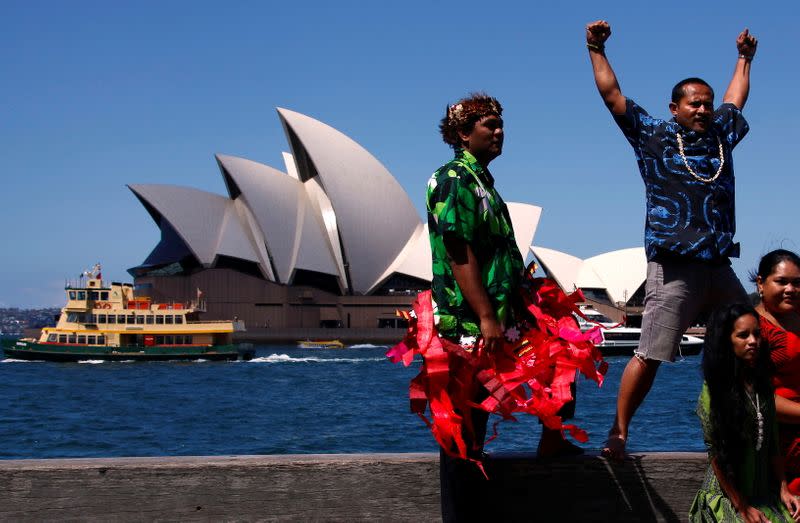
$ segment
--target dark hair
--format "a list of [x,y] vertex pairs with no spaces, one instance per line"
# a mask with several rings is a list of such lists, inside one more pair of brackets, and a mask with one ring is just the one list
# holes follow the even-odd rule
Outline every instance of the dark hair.
[[775,268],[782,262],[791,262],[800,269],[800,256],[793,252],[785,249],[776,249],[764,255],[760,261],[756,271],[750,273],[750,280],[756,284],[758,276],[763,281],[774,272]]
[[468,134],[472,132],[476,123],[483,117],[492,114],[502,116],[502,106],[496,99],[482,92],[472,93],[453,104],[447,106],[445,115],[440,122],[439,128],[444,141],[455,149],[462,147],[459,131]]
[[711,436],[716,445],[717,463],[730,479],[741,481],[735,474],[740,461],[745,454],[744,449],[748,441],[744,434],[755,429],[746,419],[745,411],[748,400],[745,389],[745,381],[752,383],[754,391],[760,398],[772,398],[771,373],[772,367],[768,349],[765,343],[761,344],[754,364],[751,368],[735,355],[732,345],[731,338],[735,322],[744,315],[751,315],[758,321],[758,316],[754,308],[747,304],[728,304],[715,309],[710,316],[706,331],[702,365],[704,378],[708,388],[710,399],[710,408]]
[[713,88],[704,80],[700,78],[696,77],[691,77],[682,80],[675,85],[672,90],[671,97],[671,101],[674,103],[678,103],[685,95],[685,86],[691,84],[698,84],[703,85],[707,87],[711,90],[712,97],[713,99],[714,93]]

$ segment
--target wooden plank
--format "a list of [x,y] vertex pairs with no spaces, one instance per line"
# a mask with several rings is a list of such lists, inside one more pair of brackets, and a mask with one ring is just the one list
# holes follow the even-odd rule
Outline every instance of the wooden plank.
[[[440,519],[438,465],[438,454],[334,454],[328,455],[242,456],[29,460],[0,461],[0,521],[436,521]],[[655,453],[634,455],[622,465],[612,464],[600,457],[590,456],[547,461],[520,454],[495,455],[486,463],[491,480],[483,487],[494,511],[492,521],[685,521],[692,500],[707,468],[705,453]]]

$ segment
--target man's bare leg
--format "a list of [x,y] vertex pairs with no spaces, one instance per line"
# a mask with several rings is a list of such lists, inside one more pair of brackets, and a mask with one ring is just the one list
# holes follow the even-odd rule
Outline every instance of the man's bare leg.
[[622,375],[617,401],[617,408],[614,423],[609,431],[608,439],[605,446],[601,451],[601,455],[617,460],[623,460],[625,455],[625,449],[630,421],[646,396],[651,388],[661,362],[657,360],[644,359],[635,355],[628,363]]

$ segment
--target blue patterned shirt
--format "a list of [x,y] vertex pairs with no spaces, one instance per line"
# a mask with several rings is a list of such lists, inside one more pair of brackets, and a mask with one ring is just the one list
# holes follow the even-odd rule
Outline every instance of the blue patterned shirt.
[[[732,150],[748,132],[749,127],[740,110],[732,104],[723,104],[715,111],[711,128],[703,134],[685,129],[673,119],[669,121],[654,118],[632,100],[627,99],[625,114],[613,116],[616,122],[633,148],[646,190],[645,247],[648,261],[660,253],[687,258],[716,262],[739,256],[739,244],[733,241],[735,230],[735,184],[732,157]],[[680,155],[676,135],[677,131],[681,133],[686,158],[693,171],[704,179],[713,177],[720,165],[719,142],[722,144],[724,165],[719,177],[709,184],[695,179],[687,169]]]

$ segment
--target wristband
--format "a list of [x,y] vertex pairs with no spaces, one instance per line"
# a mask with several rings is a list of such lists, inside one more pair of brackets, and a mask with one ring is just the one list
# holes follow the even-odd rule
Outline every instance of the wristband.
[[744,59],[748,62],[750,62],[753,60],[754,54],[747,55],[745,54],[740,53],[739,56],[740,59]]
[[593,50],[599,52],[603,52],[604,50],[604,46],[603,44],[599,45],[587,42],[587,47],[589,50]]

